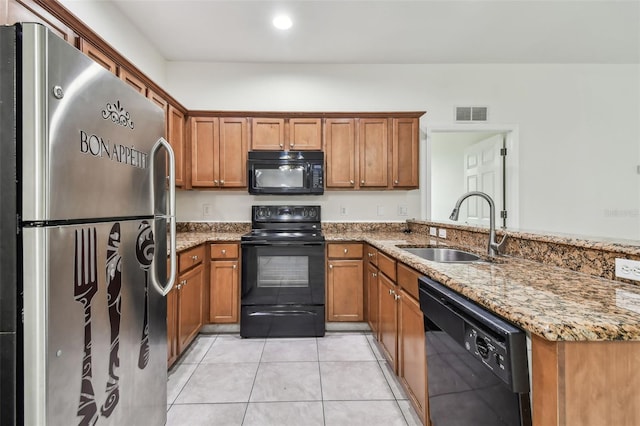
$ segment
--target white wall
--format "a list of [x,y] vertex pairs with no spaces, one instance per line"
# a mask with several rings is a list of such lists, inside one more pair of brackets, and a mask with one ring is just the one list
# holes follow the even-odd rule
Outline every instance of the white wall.
[[166,82],[165,75],[165,60],[154,47],[135,27],[131,22],[127,20],[110,1],[59,0],[65,7],[90,27],[121,54],[134,64],[150,78],[160,86],[164,86]]
[[[421,121],[422,135],[429,125],[452,125],[454,105],[488,105],[491,123],[518,125],[519,130],[519,156],[520,226],[524,229],[640,240],[640,222],[637,215],[640,204],[640,176],[635,172],[640,156],[640,77],[640,65],[540,64],[494,64],[370,65],[168,63],[167,68],[167,89],[189,109],[236,110],[376,111],[427,110],[427,115]],[[381,202],[393,209],[398,197],[406,197],[411,218],[420,207],[414,194],[388,191],[376,195],[326,192],[324,205],[327,212],[339,211],[339,203],[349,200],[354,203],[353,220],[372,218],[371,213]],[[207,195],[195,191],[179,195],[183,220],[199,218],[194,210],[203,198],[214,197],[217,204],[229,206],[224,220],[242,220],[248,217],[246,206],[252,202],[244,197],[215,193]],[[302,196],[301,203],[312,199]]]

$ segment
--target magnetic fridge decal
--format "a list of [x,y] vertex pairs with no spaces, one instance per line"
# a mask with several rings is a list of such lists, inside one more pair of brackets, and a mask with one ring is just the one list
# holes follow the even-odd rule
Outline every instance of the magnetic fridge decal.
[[138,235],[136,241],[136,257],[139,264],[145,275],[144,294],[144,311],[142,335],[140,345],[140,349],[138,363],[138,368],[143,369],[147,366],[149,359],[149,296],[148,292],[149,288],[149,269],[153,261],[155,246],[152,229],[148,221],[143,220],[140,225],[138,231]]

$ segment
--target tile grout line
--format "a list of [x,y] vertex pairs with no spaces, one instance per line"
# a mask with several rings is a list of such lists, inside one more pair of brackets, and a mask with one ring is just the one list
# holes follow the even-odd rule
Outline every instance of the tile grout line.
[[262,359],[266,345],[267,341],[264,338],[261,354],[260,352],[260,357],[258,361],[258,365],[256,371],[249,394],[242,420],[241,425],[244,425],[246,419],[246,415],[248,411],[249,405],[251,400],[251,396],[253,392],[257,378],[257,376],[260,370],[260,367],[262,363]]
[[316,351],[318,362],[317,360],[320,386],[321,405],[322,411],[322,422],[324,426],[326,426],[326,419],[324,399],[324,395],[322,383],[322,376],[320,364],[320,354],[319,347],[318,338],[317,336],[315,340],[316,344]]

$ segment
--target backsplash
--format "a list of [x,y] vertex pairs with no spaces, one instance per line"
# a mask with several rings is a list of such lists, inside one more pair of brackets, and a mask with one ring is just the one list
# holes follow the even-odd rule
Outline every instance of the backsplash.
[[177,232],[206,232],[229,233],[245,233],[251,231],[251,223],[247,222],[176,222],[176,228]]
[[[598,241],[571,237],[535,234],[531,233],[497,230],[498,241],[506,234],[507,240],[503,254],[527,259],[608,279],[640,285],[640,282],[617,278],[615,276],[615,258],[622,258],[640,260],[640,245],[626,244],[616,242]],[[429,237],[439,242],[462,247],[472,247],[478,250],[486,250],[488,242],[488,229],[484,228],[422,221],[407,221],[408,228],[414,232],[429,235],[429,227],[435,227],[446,230],[447,235],[446,239]]]

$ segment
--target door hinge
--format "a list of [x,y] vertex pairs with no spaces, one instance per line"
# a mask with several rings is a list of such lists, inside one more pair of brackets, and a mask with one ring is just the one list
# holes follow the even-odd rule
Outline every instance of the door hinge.
[[507,212],[508,211],[504,210],[500,212],[500,216],[502,219],[506,219],[507,217]]
[[507,154],[507,148],[501,148],[500,151],[500,155],[502,156],[506,156]]

